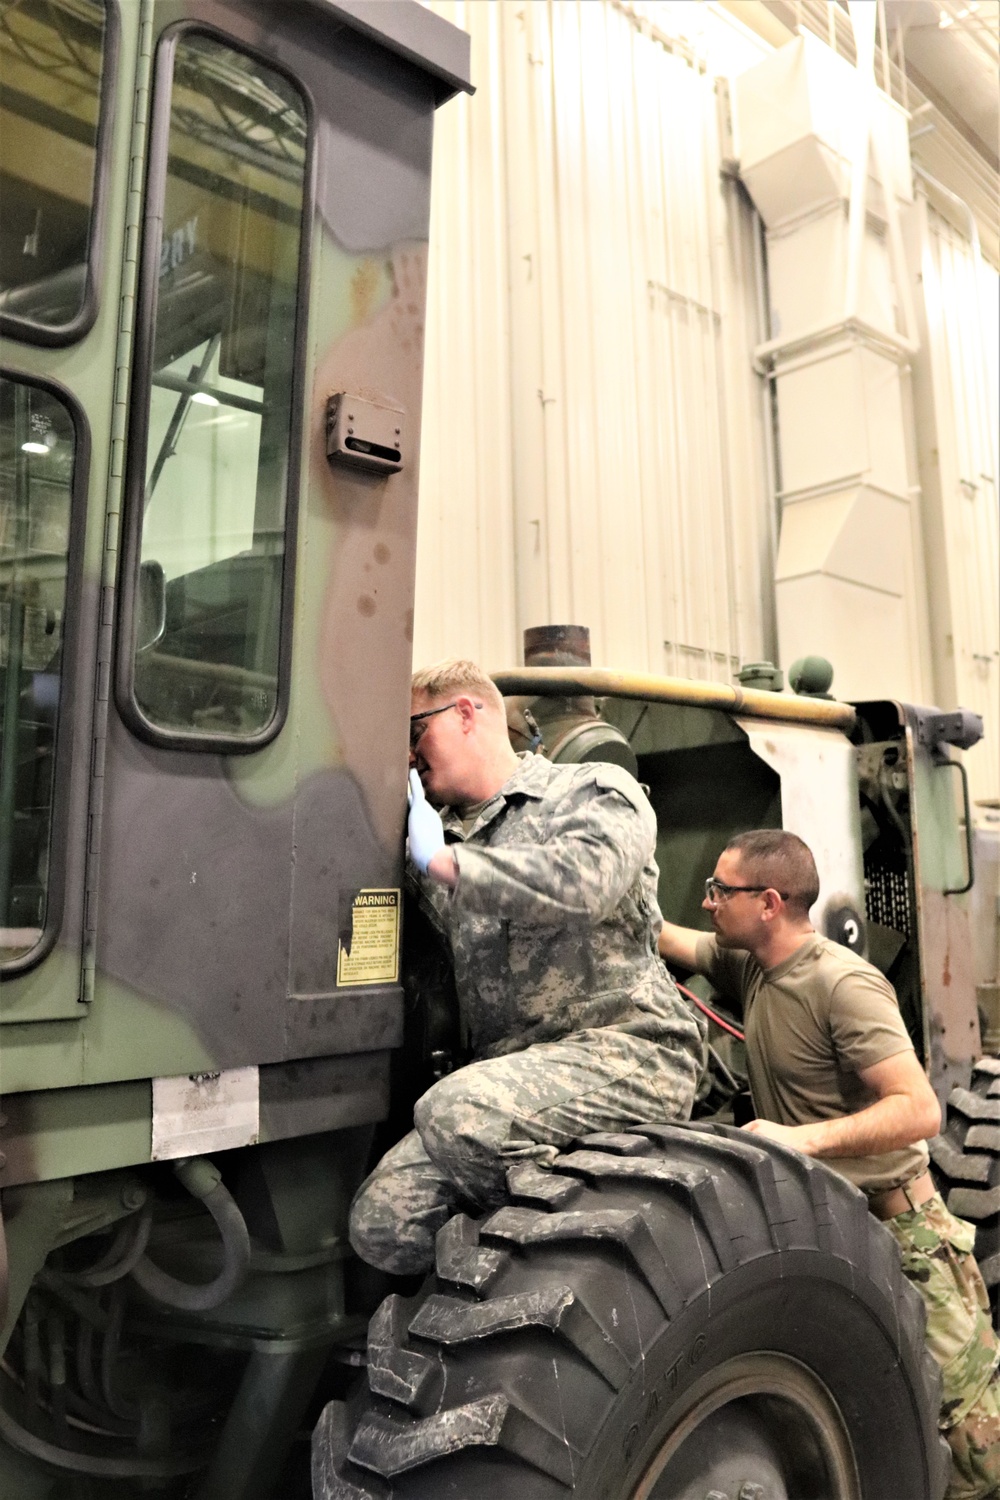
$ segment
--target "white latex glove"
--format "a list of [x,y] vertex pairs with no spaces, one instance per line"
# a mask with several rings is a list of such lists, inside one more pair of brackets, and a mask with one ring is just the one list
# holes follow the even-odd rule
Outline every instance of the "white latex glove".
[[410,855],[419,870],[426,873],[430,862],[436,854],[446,847],[442,820],[438,813],[427,801],[418,772],[413,768],[409,773],[409,795],[408,835]]

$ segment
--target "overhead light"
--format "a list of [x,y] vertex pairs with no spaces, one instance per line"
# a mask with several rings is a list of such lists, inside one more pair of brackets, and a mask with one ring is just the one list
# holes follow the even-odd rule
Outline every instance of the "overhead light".
[[192,394],[191,398],[192,402],[213,407],[220,405],[218,399],[206,392],[199,391]]
[[22,451],[31,454],[46,455],[51,451],[48,445],[40,442],[28,441],[21,445]]
[[947,13],[943,8],[939,13],[939,21],[938,23],[939,29],[945,29],[949,27],[953,24],[953,17]]

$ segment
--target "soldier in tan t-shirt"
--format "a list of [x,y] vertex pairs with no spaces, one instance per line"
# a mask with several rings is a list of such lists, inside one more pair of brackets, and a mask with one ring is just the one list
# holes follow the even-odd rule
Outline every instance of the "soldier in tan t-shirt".
[[757,1117],[743,1128],[824,1160],[867,1193],[869,1205],[901,1246],[903,1270],[927,1307],[927,1347],[942,1368],[941,1429],[952,1450],[953,1464],[946,1500],[987,1500],[1000,1494],[1000,1346],[989,1322],[986,1290],[971,1252],[975,1230],[949,1213],[930,1180],[925,1138],[940,1129],[940,1108],[904,1027],[892,987],[874,966],[816,933],[808,918],[820,886],[811,850],[797,836],[772,829],[738,835],[720,855],[702,906],[712,915],[713,936],[664,921],[659,940],[660,956],[707,975],[720,992],[742,1006],[751,1090]]
[[[764,1121],[799,1126],[852,1116],[874,1102],[873,1092],[861,1079],[866,1070],[904,1054],[914,1054],[892,987],[877,969],[845,947],[810,931],[789,958],[765,970],[749,952],[721,946],[716,936],[704,934],[697,941],[695,967],[709,978],[720,993],[742,1004],[751,1090],[762,1134]],[[874,1154],[836,1156],[834,1168],[872,1197],[920,1178],[928,1168],[928,1153],[922,1139]],[[918,1098],[925,1094],[919,1081],[915,1080]]]

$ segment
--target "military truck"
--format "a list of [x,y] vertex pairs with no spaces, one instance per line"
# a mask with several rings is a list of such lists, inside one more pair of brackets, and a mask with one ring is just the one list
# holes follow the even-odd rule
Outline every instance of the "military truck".
[[[436,1274],[415,1295],[392,1294],[372,1319],[367,1346],[367,1392],[326,1407],[315,1436],[315,1494],[326,1500],[475,1494],[680,1500],[932,1495],[945,1484],[932,1413],[934,1376],[921,1353],[922,1318],[884,1230],[868,1215],[863,1199],[826,1167],[737,1130],[740,1079],[739,1019],[721,1014],[710,996],[691,996],[712,1015],[709,1058],[692,1123],[582,1139],[547,1171],[519,1166],[508,1172],[510,1203],[484,1218],[458,1215],[438,1235]],[[644,782],[657,815],[661,906],[672,919],[698,927],[705,880],[727,838],[747,827],[787,827],[805,838],[816,854],[822,887],[812,918],[823,933],[872,959],[893,980],[911,1036],[948,1114],[948,1127],[931,1149],[951,1206],[979,1222],[980,1260],[996,1294],[1000,1060],[983,1055],[963,897],[973,880],[965,772],[952,747],[971,747],[982,734],[979,717],[881,701],[848,706],[829,697],[830,670],[813,658],[791,669],[795,695],[775,691],[780,673],[756,663],[736,686],[622,674],[590,668],[585,631],[570,627],[526,631],[525,667],[494,674],[507,702],[512,745],[542,749],[558,762],[609,758]],[[955,814],[956,778],[961,782],[964,820]]]
[[[730,1121],[740,1059],[717,1027],[696,1123],[580,1142],[553,1170],[512,1173],[509,1204],[482,1222],[460,1214],[441,1232],[436,1273],[423,1287],[379,1285],[352,1257],[345,1230],[352,1193],[426,1084],[460,1057],[448,1029],[447,972],[416,921],[404,932],[403,840],[429,174],[434,108],[468,84],[468,39],[417,4],[330,0],[5,0],[0,9],[4,215],[0,224],[0,695],[0,1250],[0,1494],[26,1500],[159,1495],[217,1500],[275,1496],[656,1496],[938,1497],[945,1481],[933,1375],[894,1247],[853,1191],[822,1166],[738,1133]],[[727,834],[754,823],[793,826],[816,847],[823,881],[817,920],[889,971],[936,1088],[960,1102],[936,1155],[980,1215],[987,1271],[996,1255],[996,1066],[980,1050],[960,889],[971,879],[952,788],[969,722],[926,709],[605,673],[555,653],[554,663],[499,674],[512,722],[559,760],[600,754],[634,766],[658,809],[663,909],[694,923],[700,886]]]

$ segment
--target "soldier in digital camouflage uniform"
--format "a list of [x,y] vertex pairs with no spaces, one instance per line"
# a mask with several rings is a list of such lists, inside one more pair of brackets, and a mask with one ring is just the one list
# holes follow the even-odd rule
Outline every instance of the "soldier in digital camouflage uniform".
[[351,1242],[365,1261],[395,1273],[423,1272],[433,1264],[435,1233],[458,1208],[481,1213],[502,1203],[508,1167],[522,1160],[550,1162],[579,1135],[689,1117],[701,1061],[704,1031],[657,957],[656,941],[662,920],[657,901],[656,818],[640,786],[625,770],[609,764],[554,765],[540,756],[518,755],[510,748],[502,699],[491,681],[471,662],[451,661],[414,676],[411,731],[410,867],[426,909],[451,947],[462,1027],[474,1060],[438,1082],[416,1103],[413,1131],[387,1153],[358,1192],[351,1212]]
[[1000,1495],[1000,1348],[990,1320],[988,1294],[973,1254],[975,1226],[950,1214],[938,1194],[918,1206],[884,1221],[901,1248],[903,1272],[921,1294],[927,1311],[927,1346],[942,1368],[941,1426],[953,1452],[953,1472],[946,1500],[979,1500]]
[[807,846],[793,835],[769,829],[739,836],[720,855],[703,904],[712,916],[714,936],[665,922],[658,945],[662,956],[708,975],[719,990],[743,1006],[750,1083],[757,1117],[746,1128],[826,1161],[866,1193],[870,1207],[900,1245],[903,1272],[921,1295],[927,1312],[926,1344],[943,1373],[939,1425],[952,1451],[952,1470],[945,1500],[983,1500],[1000,1495],[1000,1345],[990,1323],[986,1289],[972,1253],[975,1228],[951,1215],[934,1189],[924,1137],[938,1131],[941,1111],[903,1024],[892,987],[874,966],[815,932],[807,915],[820,890],[815,864]]

